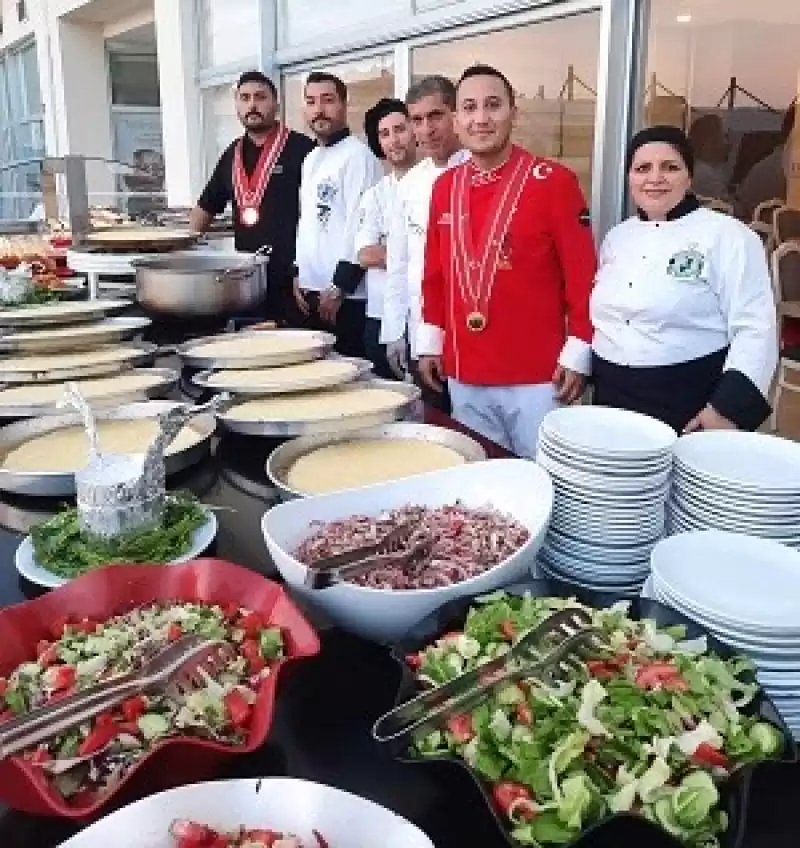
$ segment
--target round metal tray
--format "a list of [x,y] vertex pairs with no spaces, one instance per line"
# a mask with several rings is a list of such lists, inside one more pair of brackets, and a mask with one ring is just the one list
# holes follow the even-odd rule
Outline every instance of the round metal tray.
[[[320,331],[294,330],[264,330],[231,334],[224,334],[195,339],[179,346],[176,351],[186,366],[205,371],[212,370],[241,369],[267,367],[276,367],[310,361],[324,357],[332,350],[336,340],[332,334]],[[223,341],[234,339],[262,338],[271,334],[279,334],[283,337],[299,336],[306,337],[310,334],[316,337],[314,346],[302,351],[255,355],[251,357],[212,357],[193,355],[192,350],[207,343]]]
[[366,359],[342,357],[328,357],[341,362],[351,363],[356,367],[356,371],[350,376],[344,378],[332,376],[322,377],[315,380],[309,380],[291,385],[284,384],[266,384],[260,387],[243,384],[238,385],[234,384],[224,387],[209,385],[209,379],[215,374],[221,372],[211,371],[199,372],[192,377],[192,381],[197,385],[207,390],[217,392],[228,392],[234,395],[251,396],[263,396],[273,394],[286,394],[303,392],[347,384],[366,377],[372,369],[372,363]]
[[61,368],[54,368],[47,371],[3,371],[3,359],[0,359],[0,383],[15,385],[40,382],[57,382],[85,377],[101,376],[120,373],[141,365],[151,365],[159,349],[157,345],[150,343],[141,343],[133,346],[130,356],[116,361]]
[[164,228],[153,228],[127,227],[96,230],[88,234],[84,240],[87,247],[109,252],[123,252],[134,251],[143,253],[171,251],[189,248],[199,240],[200,234],[192,231]]
[[[31,473],[8,471],[0,466],[0,490],[20,495],[37,496],[67,496],[76,494],[74,472],[45,472]],[[82,425],[82,419],[76,412],[62,415],[42,417],[16,423],[0,428],[0,462],[14,448],[36,436],[40,436],[63,428]],[[165,467],[168,475],[176,474],[206,457],[210,450],[210,441],[216,429],[216,422],[213,415],[200,415],[187,423],[201,435],[201,440],[187,449],[165,456]],[[134,403],[109,410],[95,410],[97,420],[124,420],[153,418],[179,404],[171,401],[150,401],[139,403]]]
[[148,317],[111,317],[97,323],[83,324],[68,328],[50,328],[36,331],[14,333],[0,337],[0,352],[9,353],[19,352],[25,353],[67,352],[89,349],[112,342],[129,339],[152,323]]
[[305,420],[285,421],[258,421],[237,419],[231,415],[235,413],[235,406],[218,416],[221,423],[230,431],[246,435],[273,437],[287,437],[313,435],[324,433],[350,432],[378,426],[400,420],[408,416],[422,395],[420,391],[414,384],[375,379],[342,386],[333,390],[340,392],[358,391],[366,385],[371,387],[392,390],[404,396],[404,402],[393,409],[372,413],[362,413],[312,421]]
[[0,309],[0,327],[37,326],[64,325],[91,321],[104,316],[109,313],[125,309],[131,305],[131,301],[115,299],[101,300],[93,300],[70,302],[58,302],[14,309]]
[[[146,374],[158,379],[157,383],[147,388],[135,390],[122,390],[116,394],[110,394],[90,399],[90,404],[94,410],[109,406],[117,407],[124,403],[130,403],[157,398],[163,398],[174,389],[180,378],[179,372],[164,368],[154,368],[152,369],[131,369],[125,372],[125,375]],[[15,405],[3,405],[0,397],[0,419],[14,419],[63,414],[63,409],[54,403]],[[8,385],[0,385],[0,389],[8,388]]]
[[270,455],[266,464],[266,473],[282,500],[288,500],[307,497],[305,493],[292,489],[287,482],[287,476],[294,463],[304,456],[316,450],[330,445],[368,439],[425,441],[443,446],[457,452],[468,462],[482,461],[487,459],[486,451],[477,441],[461,433],[432,425],[407,421],[402,421],[378,427],[342,434],[313,436],[298,438],[279,446]]

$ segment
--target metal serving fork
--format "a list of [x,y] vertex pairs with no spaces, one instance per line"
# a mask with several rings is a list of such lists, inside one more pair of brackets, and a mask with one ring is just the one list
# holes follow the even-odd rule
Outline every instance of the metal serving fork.
[[325,589],[335,583],[385,565],[407,565],[423,558],[430,553],[433,542],[429,539],[425,539],[403,550],[408,544],[418,526],[418,522],[406,522],[390,531],[379,542],[354,548],[341,553],[318,559],[307,566],[304,581],[305,586],[314,590]]
[[556,673],[574,672],[581,648],[588,648],[599,632],[592,627],[590,614],[578,608],[567,608],[549,617],[540,625],[521,638],[508,653],[482,664],[441,686],[423,693],[390,711],[376,721],[372,733],[377,742],[388,742],[409,736],[422,727],[441,725],[447,717],[467,709],[484,698],[498,685],[528,678],[554,680]]
[[204,674],[213,674],[227,664],[235,655],[232,646],[222,640],[208,640],[196,633],[182,637],[147,659],[138,671],[116,676],[58,701],[38,708],[0,725],[0,759],[6,758],[48,740],[117,706],[124,701],[139,694],[165,694],[173,698],[180,697],[206,685]]

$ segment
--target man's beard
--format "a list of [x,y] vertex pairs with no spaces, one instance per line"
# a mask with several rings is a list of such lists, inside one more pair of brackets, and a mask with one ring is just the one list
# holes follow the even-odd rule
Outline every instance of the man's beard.
[[242,123],[246,130],[257,132],[262,132],[271,128],[274,123],[274,116],[271,118],[260,113],[249,113],[242,119]]

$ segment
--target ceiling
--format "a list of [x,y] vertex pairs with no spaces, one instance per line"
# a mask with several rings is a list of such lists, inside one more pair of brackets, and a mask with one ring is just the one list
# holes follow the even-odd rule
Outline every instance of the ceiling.
[[82,4],[68,15],[71,20],[103,24],[112,24],[121,19],[145,12],[153,10],[153,0],[90,0],[90,2]]

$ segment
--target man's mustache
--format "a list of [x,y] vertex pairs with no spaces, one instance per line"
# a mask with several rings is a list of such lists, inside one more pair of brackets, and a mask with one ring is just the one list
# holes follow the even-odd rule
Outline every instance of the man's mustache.
[[252,111],[247,113],[245,117],[249,118],[250,117],[254,116],[263,118],[264,117],[263,113],[259,113],[261,112],[254,110]]
[[322,114],[318,114],[312,118],[312,122],[321,121],[330,121],[330,119],[326,116]]

